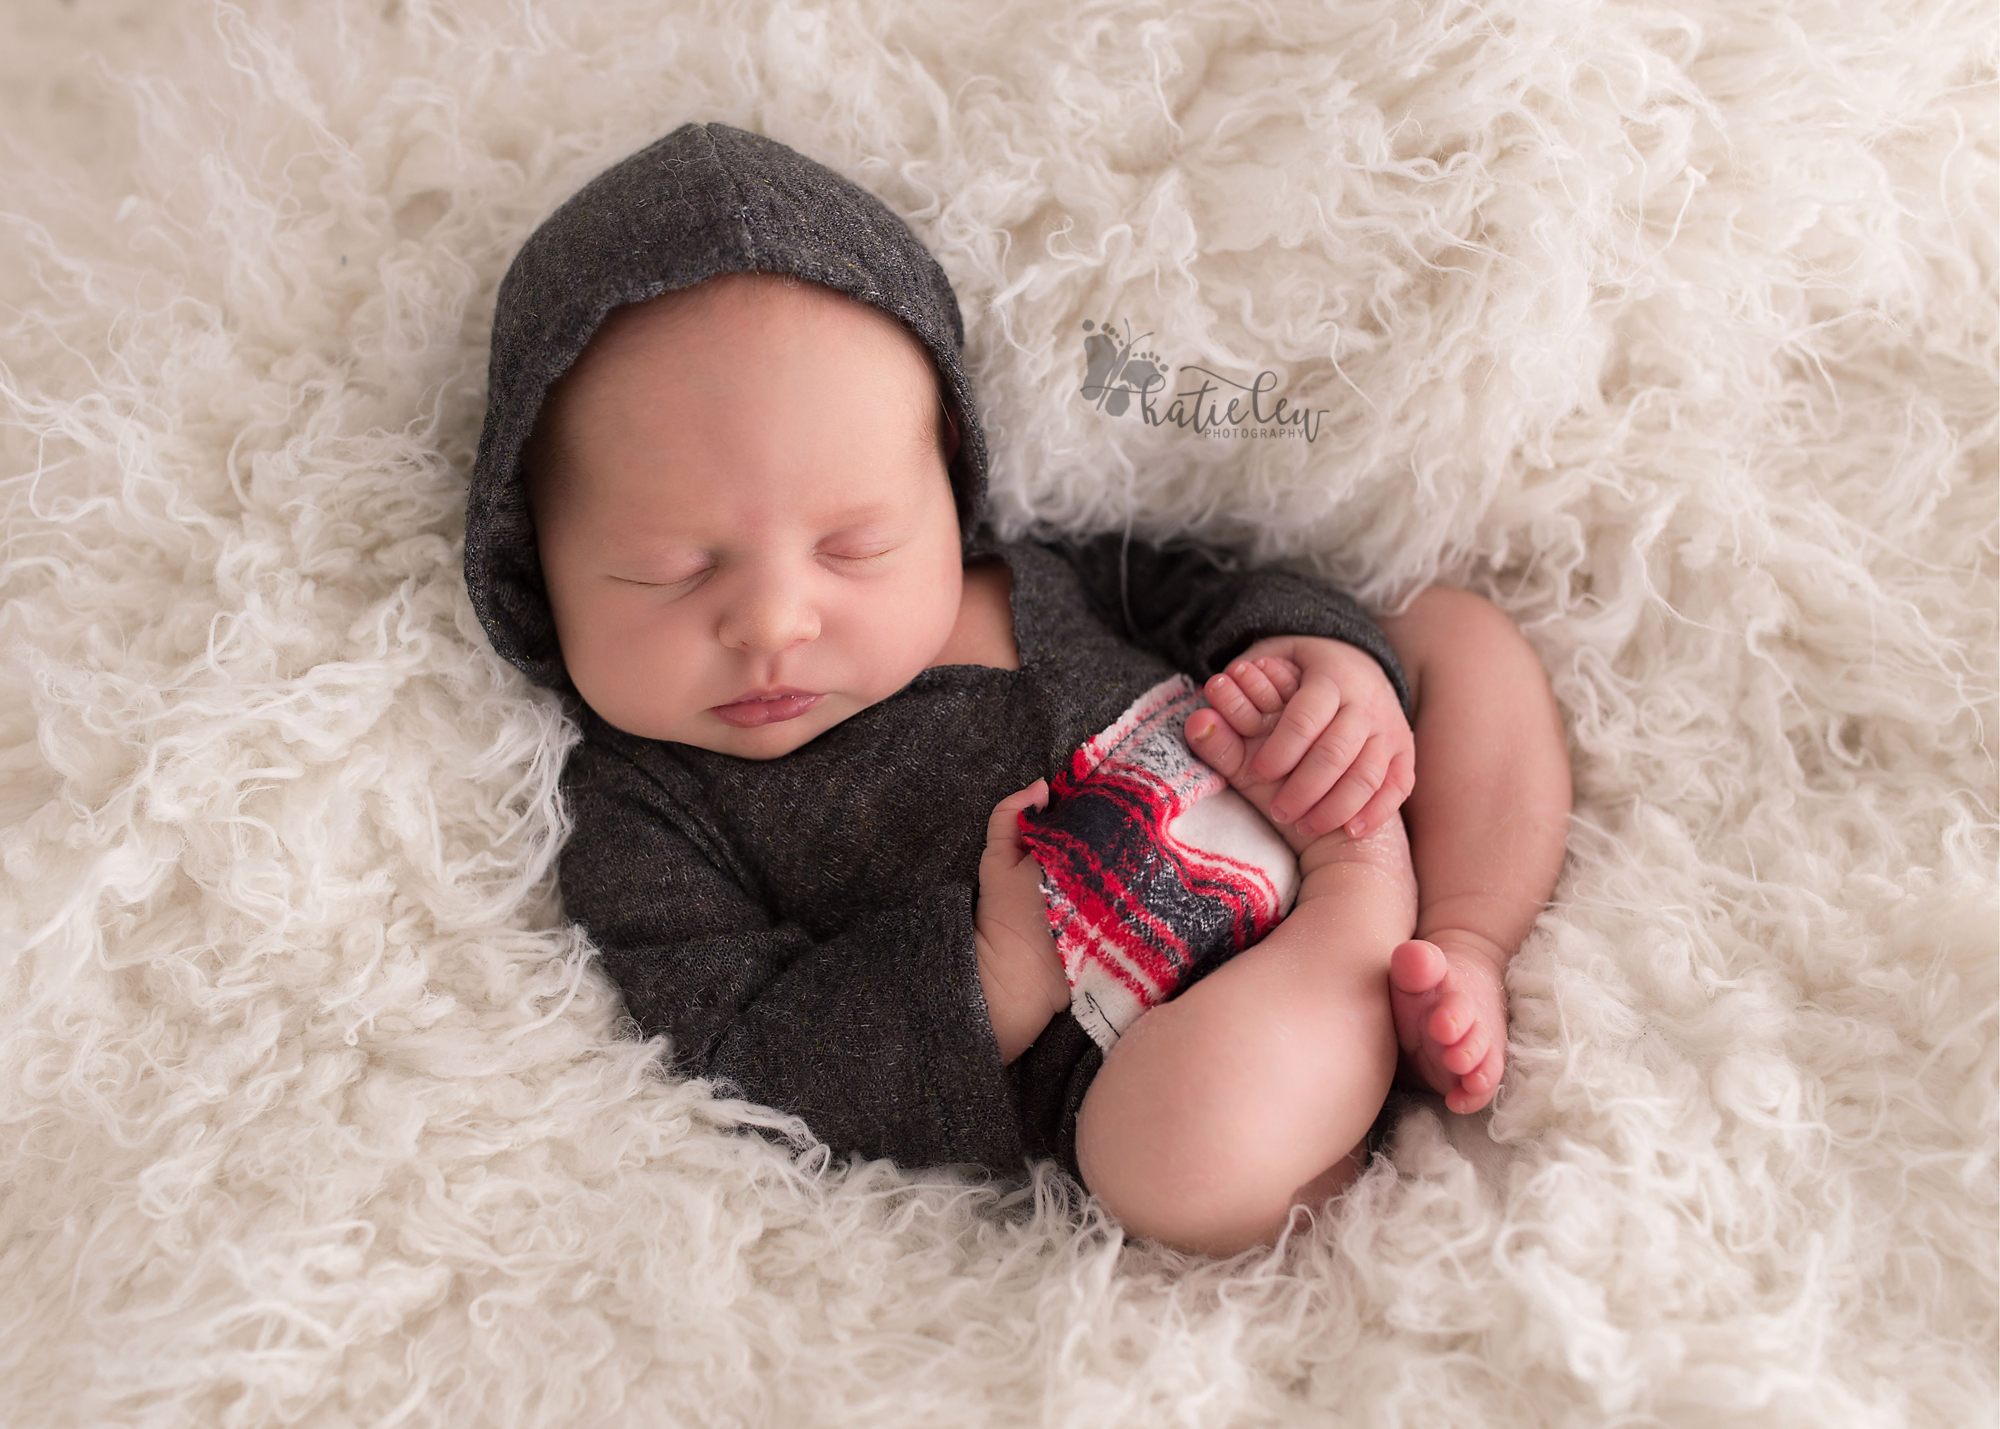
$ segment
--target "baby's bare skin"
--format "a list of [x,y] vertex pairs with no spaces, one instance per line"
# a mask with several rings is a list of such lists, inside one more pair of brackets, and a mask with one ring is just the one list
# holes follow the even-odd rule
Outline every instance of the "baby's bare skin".
[[[1420,898],[1416,937],[1392,950],[1388,990],[1407,1078],[1442,1094],[1453,1112],[1475,1112],[1490,1102],[1504,1070],[1506,1014],[1503,969],[1547,901],[1562,863],[1571,795],[1567,750],[1556,705],[1539,661],[1511,621],[1484,600],[1465,592],[1435,586],[1420,594],[1403,615],[1379,618],[1411,685],[1418,779],[1402,811],[1410,832]],[[1204,690],[1217,713],[1189,719],[1190,744],[1202,758],[1233,778],[1246,763],[1257,776],[1269,733],[1298,689],[1298,667],[1289,660],[1295,641],[1261,641]]]
[[[1303,878],[1297,904],[1277,929],[1177,997],[1143,1014],[1112,1046],[1079,1111],[1075,1146],[1085,1181],[1130,1230],[1188,1248],[1224,1255],[1275,1238],[1296,1203],[1314,1204],[1344,1187],[1358,1169],[1354,1155],[1383,1103],[1397,1066],[1397,1041],[1386,989],[1390,951],[1410,935],[1417,915],[1417,885],[1402,822],[1393,816],[1358,839],[1341,830],[1315,837],[1276,825],[1298,855]],[[1240,758],[1232,782],[1260,810],[1267,809],[1280,784],[1253,778]]]
[[1338,643],[1291,636],[1260,642],[1205,687],[1214,711],[1189,717],[1189,744],[1266,815],[1297,851],[1306,880],[1293,913],[1269,937],[1175,1000],[1146,1014],[1114,1045],[1078,1119],[1078,1158],[1088,1181],[1130,1227],[1182,1245],[1223,1254],[1272,1239],[1297,1204],[1317,1205],[1358,1173],[1357,1150],[1396,1069],[1466,1113],[1490,1103],[1505,1063],[1504,966],[1548,898],[1562,861],[1570,792],[1566,745],[1542,667],[1512,624],[1483,599],[1435,587],[1384,624],[1412,686],[1416,782],[1399,818],[1373,823],[1380,805],[1369,774],[1342,793],[1339,764],[1301,778],[1296,750],[1308,748],[1315,716],[1286,728],[1306,689],[1303,664],[1340,672],[1346,700],[1364,708],[1352,725],[1359,763],[1384,715],[1365,706],[1393,696],[1371,660],[1348,660]]

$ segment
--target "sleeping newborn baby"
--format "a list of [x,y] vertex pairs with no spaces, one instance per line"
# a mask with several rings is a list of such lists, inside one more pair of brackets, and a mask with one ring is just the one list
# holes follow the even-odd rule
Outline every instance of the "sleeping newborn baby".
[[562,776],[572,828],[560,886],[645,1034],[666,1034],[676,1066],[800,1117],[830,1147],[917,1165],[1057,1159],[1134,1232],[1220,1253],[1272,1239],[1289,1215],[1345,1186],[1397,1070],[1462,1112],[1485,1106],[1501,1079],[1506,1025],[1502,969],[1554,887],[1570,798],[1565,742],[1541,666],[1508,620],[1479,598],[1438,587],[1379,623],[1320,582],[1139,542],[1000,542],[984,516],[986,447],[962,364],[959,309],[941,269],[879,200],[781,145],[722,125],[687,125],[593,181],[530,237],[499,292],[486,423],[467,512],[466,566],[474,606],[499,652],[567,696],[584,734]]

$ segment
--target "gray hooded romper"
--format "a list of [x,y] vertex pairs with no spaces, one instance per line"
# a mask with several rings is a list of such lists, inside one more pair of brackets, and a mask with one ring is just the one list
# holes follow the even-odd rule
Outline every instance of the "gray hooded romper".
[[[566,693],[584,734],[561,777],[573,832],[560,860],[564,909],[585,928],[641,1030],[667,1036],[675,1069],[728,1084],[749,1099],[798,1114],[829,1147],[915,1166],[969,1163],[1016,1173],[1026,1157],[1054,1157],[1074,1175],[1074,1119],[1105,1040],[1064,1012],[1012,1066],[1002,1065],[977,975],[973,928],[978,866],[991,807],[1040,776],[1059,781],[1084,749],[1181,673],[1202,681],[1264,635],[1307,633],[1351,642],[1379,660],[1408,709],[1408,688],[1384,636],[1352,600],[1306,577],[1278,571],[1230,572],[1198,549],[1162,549],[1112,536],[1081,544],[999,541],[983,515],[987,451],[962,357],[963,325],[949,280],[905,224],[871,194],[779,143],[723,125],[689,123],[592,180],[530,235],[502,282],[493,326],[487,409],[468,501],[464,564],[471,601],[497,651],[537,681]],[[871,304],[901,321],[930,353],[961,437],[951,468],[966,558],[1007,562],[1020,667],[933,666],[897,692],[779,759],[755,761],[622,733],[584,707],[565,675],[529,518],[521,461],[544,399],[611,310],[731,271],[795,274]],[[1124,837],[1102,827],[1106,801],[1058,797],[1047,812],[1053,838],[1066,808],[1079,839]],[[1182,971],[1182,988],[1227,956],[1210,952]],[[1152,897],[1214,909],[1181,885]]]

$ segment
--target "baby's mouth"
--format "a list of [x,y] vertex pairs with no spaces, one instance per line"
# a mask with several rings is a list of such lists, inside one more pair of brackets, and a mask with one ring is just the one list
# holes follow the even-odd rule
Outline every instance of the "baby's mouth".
[[825,695],[785,689],[747,697],[731,703],[713,707],[711,712],[724,722],[736,728],[748,728],[794,719],[808,712],[824,699]]

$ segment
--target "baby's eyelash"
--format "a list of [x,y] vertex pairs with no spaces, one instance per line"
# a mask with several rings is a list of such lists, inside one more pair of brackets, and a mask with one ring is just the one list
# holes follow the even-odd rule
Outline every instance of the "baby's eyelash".
[[648,589],[672,589],[689,585],[708,575],[713,568],[705,567],[689,575],[673,581],[644,581],[623,577],[613,577],[614,580]]

